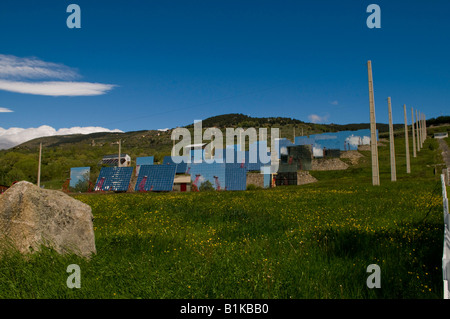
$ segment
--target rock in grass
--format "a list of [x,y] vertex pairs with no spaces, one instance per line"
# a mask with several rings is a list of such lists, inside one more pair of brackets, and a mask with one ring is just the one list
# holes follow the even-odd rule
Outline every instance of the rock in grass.
[[6,249],[5,242],[10,244],[23,254],[39,250],[42,245],[53,249],[61,254],[72,253],[86,258],[96,253],[92,211],[89,206],[71,197],[60,191],[42,189],[31,183],[23,181],[15,184],[0,196],[0,249]]

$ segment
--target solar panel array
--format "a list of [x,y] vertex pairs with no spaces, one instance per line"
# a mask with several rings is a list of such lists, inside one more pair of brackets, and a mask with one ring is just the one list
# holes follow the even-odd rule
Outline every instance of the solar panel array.
[[183,174],[187,172],[188,171],[189,163],[186,163],[190,160],[188,156],[165,156],[163,160],[163,164],[166,165],[176,165],[176,173],[179,174]]
[[233,162],[237,162],[238,151],[235,144],[232,146],[228,146],[224,149],[216,149],[214,154],[214,158],[217,160],[218,159],[222,160],[222,162],[226,162],[227,160],[231,162],[231,159]]
[[176,165],[141,165],[140,172],[136,183],[135,190],[138,191],[172,191],[176,169]]
[[247,171],[246,166],[239,163],[191,163],[190,170],[191,180],[194,184],[197,179],[197,186],[199,189],[203,182],[209,181],[216,190],[220,187],[221,190],[245,190],[246,188]]
[[246,167],[238,163],[225,163],[225,182],[226,190],[246,190],[247,171]]
[[148,156],[146,157],[137,157],[136,160],[136,165],[153,165],[154,163],[154,156]]
[[341,152],[339,149],[326,149],[324,152],[323,156],[326,158],[340,158]]
[[264,188],[269,188],[271,186],[272,176],[271,174],[264,174]]
[[297,163],[290,163],[292,164],[286,163],[281,163],[278,165],[278,169],[277,173],[293,172],[297,172],[298,168]]
[[[330,149],[338,149],[342,151],[357,150],[358,145],[370,145],[370,129],[361,129],[363,130],[349,131],[344,131],[329,133],[315,134],[308,136],[301,136],[295,137],[295,145],[313,145],[315,154],[318,154],[322,152],[323,148]],[[376,132],[377,136],[378,136],[378,131]]]
[[[103,165],[114,166],[118,166],[118,154],[115,154],[111,155],[105,155],[102,160],[101,163]],[[129,155],[125,154],[121,154],[120,158],[120,162],[123,167],[125,167],[128,160],[129,161],[130,160]]]
[[270,165],[270,158],[271,154],[268,150],[267,143],[266,141],[260,141],[250,144],[248,153],[247,151],[246,154],[247,171],[260,171],[262,167],[266,165]]
[[190,152],[191,162],[198,161],[203,161],[206,157],[205,153],[205,149],[191,149]]
[[288,151],[287,147],[289,146],[293,146],[294,144],[289,140],[285,138],[281,138],[278,140],[278,144],[279,144],[277,155],[278,153],[278,158],[281,158],[282,155],[288,155]]
[[286,165],[294,166],[295,171],[300,170],[311,170],[312,164],[313,154],[312,145],[295,145],[293,146],[287,146],[288,151],[288,155],[281,155],[280,167]]
[[146,157],[137,157],[136,160],[136,176],[138,176],[141,164],[142,165],[153,165],[154,163],[154,156],[150,156]]
[[226,185],[225,184],[226,179],[225,176],[225,163],[192,163],[190,166],[190,170],[191,180],[194,184],[198,176],[197,187],[200,188],[201,184],[208,181],[213,185],[214,189],[218,190],[218,185],[222,189],[224,189]]
[[276,175],[275,180],[276,186],[291,185],[297,185],[297,172],[284,172],[280,173],[280,172]]
[[[223,159],[223,162],[230,163],[236,163],[243,164],[247,171],[260,171],[262,166],[266,165],[270,163],[270,152],[267,152],[266,144],[261,145],[261,149],[259,148],[258,143],[254,143],[249,146],[249,151],[238,151],[239,145],[230,146],[225,149],[220,149],[216,150],[215,155],[215,159]],[[262,159],[269,163],[263,163]],[[264,152],[265,153],[260,154],[261,150]],[[264,157],[259,155],[266,155]]]
[[89,181],[90,171],[90,167],[72,167],[70,171],[70,179],[69,186],[71,187],[75,187],[79,183],[88,183]]
[[228,150],[225,150],[224,155],[224,162],[231,163],[248,164],[248,152],[234,149],[232,152]]
[[[245,159],[246,167],[248,171],[260,171],[261,167],[267,164],[261,162],[258,152],[252,154],[248,151],[246,151],[245,155]],[[255,158],[250,157],[253,155],[254,157]],[[256,158],[256,162],[255,160]]]
[[97,191],[101,190],[106,191],[127,191],[128,189],[133,171],[133,167],[103,167],[100,172],[99,176],[97,180],[95,190]]

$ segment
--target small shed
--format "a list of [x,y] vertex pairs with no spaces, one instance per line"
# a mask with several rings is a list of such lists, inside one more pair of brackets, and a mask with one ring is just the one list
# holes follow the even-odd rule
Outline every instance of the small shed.
[[175,176],[174,181],[173,191],[184,192],[191,191],[191,176],[186,174],[179,174]]
[[[105,155],[100,163],[101,165],[114,166],[118,166],[118,154],[114,154],[114,155]],[[121,154],[120,159],[121,167],[127,167],[131,166],[131,157],[127,154]]]
[[441,132],[437,133],[434,133],[434,138],[436,139],[440,139],[447,138],[448,136],[448,132]]

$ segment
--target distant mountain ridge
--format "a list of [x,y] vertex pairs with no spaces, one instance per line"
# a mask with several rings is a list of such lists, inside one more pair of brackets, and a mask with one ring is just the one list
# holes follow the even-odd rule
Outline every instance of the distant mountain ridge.
[[[294,128],[296,136],[315,134],[326,132],[332,132],[352,130],[369,129],[370,123],[334,124],[322,124],[305,122],[297,119],[285,117],[253,117],[240,113],[231,113],[210,117],[201,121],[203,128],[214,127],[220,128],[233,127],[233,128],[240,127],[244,128],[252,127],[257,128],[264,127],[268,128],[272,127],[276,127],[280,128],[281,137],[293,138]],[[148,141],[157,145],[171,145],[170,136],[173,128],[166,130],[149,130],[131,131],[123,133],[111,132],[104,132],[88,134],[81,134],[65,135],[42,137],[31,140],[12,148],[13,149],[35,149],[41,141],[45,147],[55,147],[67,144],[90,143],[111,143],[119,139],[126,140],[133,143],[129,145],[141,144],[143,138],[148,138]],[[446,123],[450,123],[450,116],[443,116],[427,120],[427,125],[437,125]],[[389,131],[388,124],[378,123],[376,125],[379,133],[384,133]],[[405,124],[394,124],[394,130],[402,129]],[[193,123],[183,127],[193,129]],[[163,138],[169,135],[169,139]]]

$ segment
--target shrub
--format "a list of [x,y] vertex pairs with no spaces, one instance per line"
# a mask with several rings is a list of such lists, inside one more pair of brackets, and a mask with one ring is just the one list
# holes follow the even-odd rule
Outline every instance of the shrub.
[[207,180],[207,181],[204,182],[200,185],[199,190],[202,191],[214,191],[215,189],[211,183],[211,182]]
[[262,188],[254,184],[249,184],[246,189],[249,190],[257,190],[262,189]]

